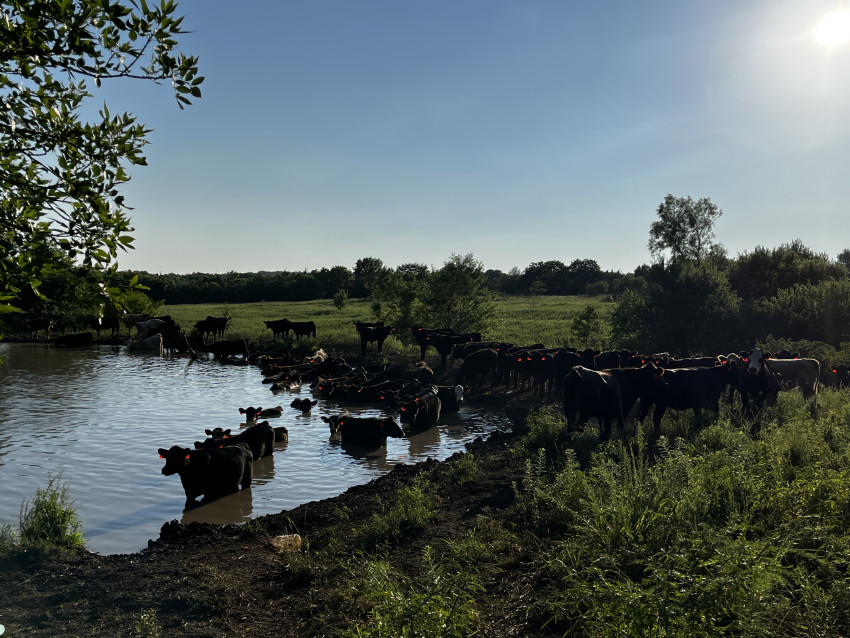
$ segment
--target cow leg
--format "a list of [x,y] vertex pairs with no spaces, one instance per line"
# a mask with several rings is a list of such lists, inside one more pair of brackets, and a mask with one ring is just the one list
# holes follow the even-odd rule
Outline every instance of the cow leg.
[[603,417],[598,417],[599,421],[600,435],[600,440],[606,441],[610,440],[611,432],[611,428],[612,418],[608,416]]
[[653,421],[655,433],[659,432],[661,422],[664,414],[666,410],[666,406],[657,404],[655,406],[655,411],[653,417]]
[[253,476],[253,463],[247,462],[245,465],[245,469],[241,480],[240,485],[243,489],[250,487],[252,482]]

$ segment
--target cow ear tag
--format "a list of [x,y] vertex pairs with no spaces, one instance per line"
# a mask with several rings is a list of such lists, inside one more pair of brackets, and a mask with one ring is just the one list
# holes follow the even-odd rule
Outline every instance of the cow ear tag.
[[188,459],[190,458],[190,454],[188,452],[185,458]]

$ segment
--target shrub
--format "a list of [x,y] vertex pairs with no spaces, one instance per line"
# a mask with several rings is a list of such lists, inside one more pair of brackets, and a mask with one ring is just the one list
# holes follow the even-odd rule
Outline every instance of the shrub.
[[67,484],[61,483],[61,473],[57,475],[48,474],[48,485],[44,488],[37,488],[35,496],[21,504],[17,534],[10,525],[0,526],[0,556],[16,549],[43,548],[75,549],[84,547],[82,525],[70,496],[70,491]]
[[57,475],[48,474],[48,485],[44,488],[37,488],[35,496],[28,502],[22,503],[19,521],[20,544],[29,547],[50,547],[71,549],[84,547],[81,522],[71,499],[68,485],[61,482],[61,473]]

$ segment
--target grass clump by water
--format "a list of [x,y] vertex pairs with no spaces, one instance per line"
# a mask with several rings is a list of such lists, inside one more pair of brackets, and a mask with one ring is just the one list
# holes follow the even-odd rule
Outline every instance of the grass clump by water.
[[368,638],[397,638],[430,636],[463,637],[474,635],[477,619],[474,601],[476,593],[483,589],[474,570],[457,569],[452,560],[434,561],[430,547],[426,547],[419,576],[416,582],[395,570],[385,560],[366,560],[352,569],[357,572],[352,584],[354,593],[369,609],[366,618],[344,633],[347,637]]
[[[607,636],[836,636],[850,633],[850,458],[846,398],[821,397],[820,417],[815,421],[799,393],[782,393],[778,405],[764,412],[760,436],[756,441],[726,418],[670,442],[663,436],[648,444],[639,428],[633,438],[598,445],[586,462],[580,460],[584,440],[567,441],[557,457],[544,447],[522,446],[527,470],[515,487],[517,519],[524,532],[540,539],[542,567],[534,579],[541,585],[530,614],[556,634]],[[546,426],[556,432],[558,415],[550,414],[534,418],[554,420]]]
[[384,514],[375,514],[363,530],[358,533],[359,544],[364,547],[373,547],[397,541],[406,534],[422,528],[437,514],[439,501],[435,488],[421,472],[415,478],[411,485],[401,487],[396,493],[395,501],[389,511]]
[[17,533],[10,525],[4,525],[0,530],[0,553],[6,554],[13,550],[38,548],[76,549],[84,547],[82,525],[71,497],[68,484],[61,482],[61,473],[57,475],[49,474],[47,487],[37,489],[35,495],[21,506]]

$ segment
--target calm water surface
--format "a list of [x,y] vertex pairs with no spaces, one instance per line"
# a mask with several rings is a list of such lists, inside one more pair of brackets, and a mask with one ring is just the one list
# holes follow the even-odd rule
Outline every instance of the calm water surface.
[[[458,414],[444,417],[439,427],[402,439],[389,439],[386,446],[375,450],[347,450],[329,439],[327,426],[320,417],[346,409],[369,416],[383,414],[376,405],[342,405],[321,400],[307,416],[289,406],[294,397],[311,397],[310,388],[273,395],[256,367],[224,366],[215,362],[173,359],[127,353],[124,348],[101,347],[89,350],[66,350],[44,345],[0,343],[0,354],[6,361],[0,368],[0,523],[17,524],[21,503],[47,484],[48,475],[61,473],[82,518],[88,550],[105,554],[134,552],[146,546],[148,539],[157,538],[162,524],[172,519],[218,523],[242,522],[256,516],[287,510],[304,503],[337,495],[354,485],[365,483],[391,470],[398,463],[413,464],[431,457],[442,460],[465,448],[467,442],[498,429],[510,428],[504,415],[464,406]],[[255,462],[253,487],[184,513],[185,496],[178,476],[163,477],[157,449],[177,444],[191,448],[194,441],[203,440],[205,428],[223,427],[237,430],[242,420],[238,407],[283,405],[283,417],[269,420],[272,426],[286,425],[291,442],[277,447],[274,455]]]

